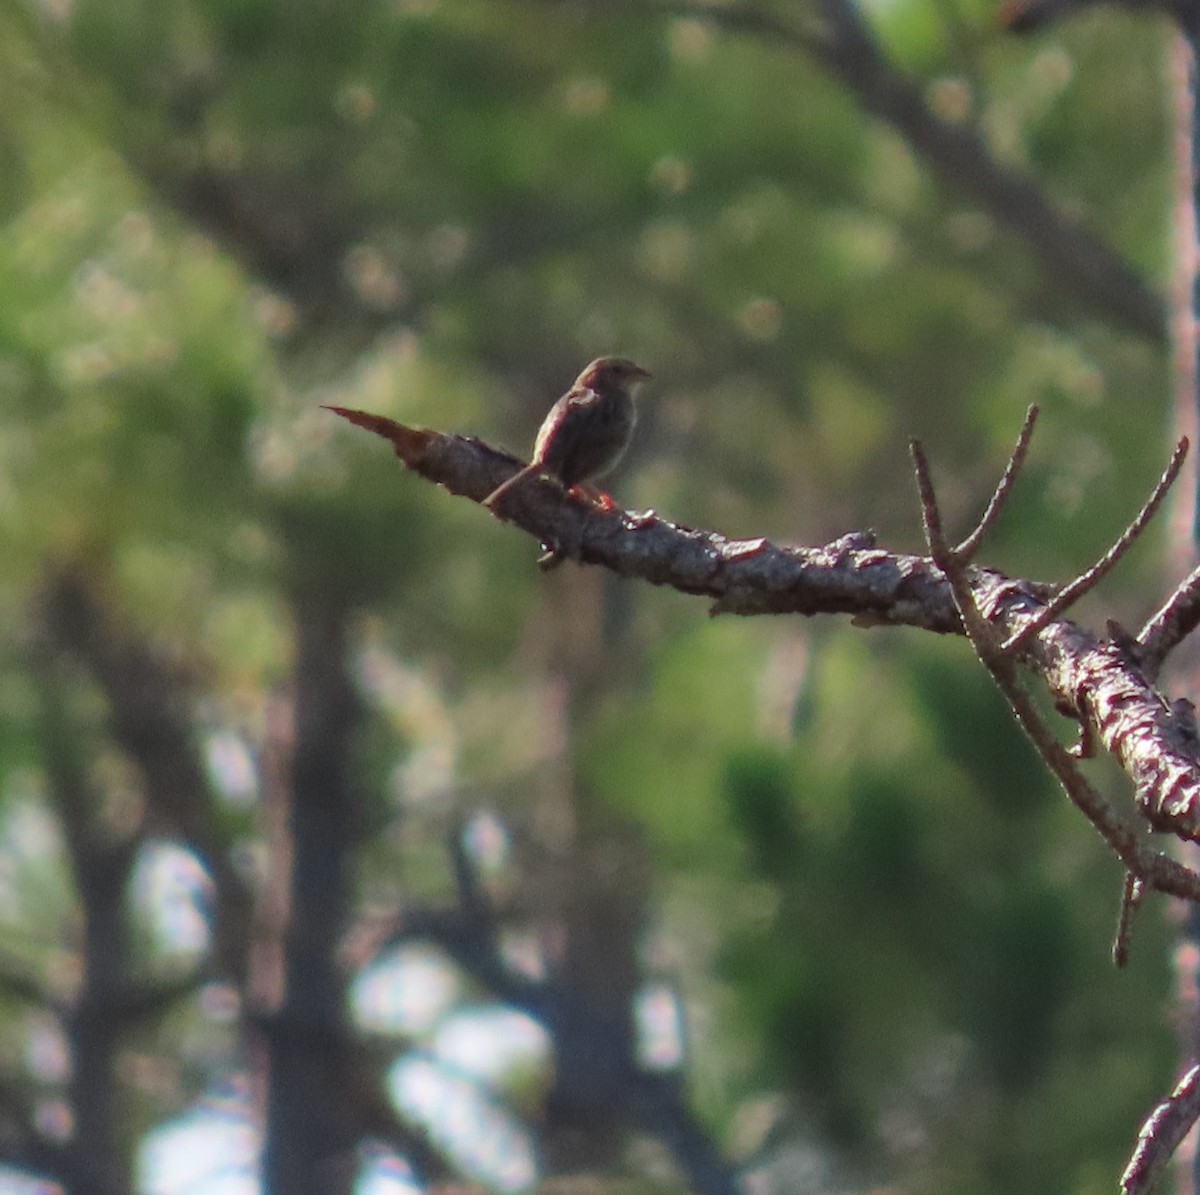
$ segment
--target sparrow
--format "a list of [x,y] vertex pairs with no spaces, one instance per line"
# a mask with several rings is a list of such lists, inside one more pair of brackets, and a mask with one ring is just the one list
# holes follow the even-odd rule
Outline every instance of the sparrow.
[[652,375],[629,359],[613,357],[596,358],[581,372],[571,388],[556,401],[545,418],[537,434],[531,463],[504,482],[485,499],[483,504],[494,511],[505,495],[519,484],[540,474],[552,477],[568,490],[606,474],[617,465],[631,440],[636,421],[634,394],[640,384]]

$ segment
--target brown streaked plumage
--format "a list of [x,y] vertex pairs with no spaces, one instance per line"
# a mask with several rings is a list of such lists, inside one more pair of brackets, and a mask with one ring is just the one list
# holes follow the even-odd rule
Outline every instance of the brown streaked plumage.
[[567,489],[600,477],[616,466],[631,440],[636,421],[634,391],[650,374],[626,358],[602,357],[594,360],[582,371],[570,389],[556,401],[543,422],[537,436],[531,463],[503,483],[485,499],[484,505],[495,511],[498,502],[519,483],[540,474],[555,478]]

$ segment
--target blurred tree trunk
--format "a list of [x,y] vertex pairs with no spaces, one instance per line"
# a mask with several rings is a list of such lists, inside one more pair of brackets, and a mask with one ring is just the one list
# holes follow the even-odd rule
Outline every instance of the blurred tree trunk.
[[268,1091],[264,1151],[264,1188],[271,1195],[329,1195],[349,1188],[354,1174],[355,1130],[337,1086],[345,1040],[343,1029],[343,980],[337,965],[337,943],[345,923],[350,857],[356,836],[350,776],[351,751],[363,710],[348,673],[348,608],[342,601],[317,594],[306,594],[293,600],[296,640],[293,749],[291,775],[289,908],[284,938],[282,1002],[267,1022]]
[[80,728],[71,725],[65,708],[65,682],[48,652],[43,662],[42,726],[51,795],[66,839],[81,917],[82,939],[79,945],[80,989],[65,1015],[64,1031],[71,1061],[67,1100],[72,1122],[62,1173],[70,1195],[111,1195],[131,1189],[127,1146],[119,1131],[123,1109],[117,1078],[117,1060],[123,1031],[116,1002],[130,986],[127,887],[140,836],[106,834],[101,824],[103,799],[89,781],[85,759],[79,747]]

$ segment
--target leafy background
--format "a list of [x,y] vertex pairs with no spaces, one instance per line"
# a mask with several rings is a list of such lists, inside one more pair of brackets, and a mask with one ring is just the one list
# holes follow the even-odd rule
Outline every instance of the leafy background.
[[[213,864],[156,804],[139,751],[112,731],[114,696],[85,659],[47,665],[48,597],[70,576],[119,635],[169,662],[193,747],[209,764],[211,835],[260,895],[270,890],[272,755],[296,683],[298,621],[313,603],[345,615],[345,666],[363,711],[353,743],[348,936],[381,914],[451,897],[447,841],[466,841],[505,920],[506,950],[615,1010],[642,1009],[663,1070],[686,1078],[690,1109],[727,1158],[773,1190],[1110,1191],[1141,1118],[1171,1078],[1169,927],[1159,906],[1143,918],[1127,971],[1108,963],[1118,871],[1044,778],[963,643],[820,622],[709,620],[699,603],[568,567],[541,575],[530,542],[404,474],[383,447],[319,409],[331,402],[526,448],[546,407],[592,355],[620,351],[654,370],[636,446],[612,487],[620,500],[696,525],[812,543],[870,525],[890,548],[920,550],[906,437],[922,435],[958,527],[980,510],[1028,402],[1045,412],[1017,498],[986,549],[988,564],[1053,580],[1085,566],[1135,509],[1165,457],[1168,372],[1163,336],[1118,321],[965,193],[938,182],[912,147],[810,58],[765,33],[732,30],[694,10],[533,0],[50,0],[0,3],[0,846],[4,1134],[14,1191],[85,1117],[68,1014],[86,968],[91,895],[54,782],[68,756],[98,802],[78,816],[108,843],[132,843],[126,900],[132,975],[180,979],[178,998],[122,1038],[108,1090],[118,1188],[249,1191],[265,1122],[244,1027],[257,1008],[254,982],[215,966]],[[864,16],[937,115],[976,125],[998,161],[1027,173],[1163,290],[1170,270],[1168,30],[1154,19],[1104,12],[1025,42],[1001,35],[992,6],[968,0],[876,0]],[[583,1171],[606,1183],[677,1189],[683,1180],[647,1134],[585,1123],[593,1150],[521,1152],[556,1125],[545,1104],[553,1065],[534,1018],[514,1020],[437,948],[407,946],[381,971],[346,963],[348,1017],[378,1053],[389,1108],[430,1137],[447,1171],[502,1190]],[[1138,619],[1161,592],[1154,548],[1141,550],[1080,617]],[[408,1058],[468,1078],[455,1103],[416,1109],[392,1062]],[[443,1131],[486,1088],[508,1145],[472,1155]],[[357,1155],[363,1189],[397,1190],[417,1177],[383,1146]],[[760,10],[803,25],[814,13],[783,0]],[[446,1041],[475,1024],[465,1056]]]

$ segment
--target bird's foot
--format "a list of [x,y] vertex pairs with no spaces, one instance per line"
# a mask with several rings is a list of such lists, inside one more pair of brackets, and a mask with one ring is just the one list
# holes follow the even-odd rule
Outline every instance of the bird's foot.
[[617,509],[617,505],[609,494],[585,483],[577,483],[569,488],[567,492],[572,497],[588,503],[604,513],[608,513]]

